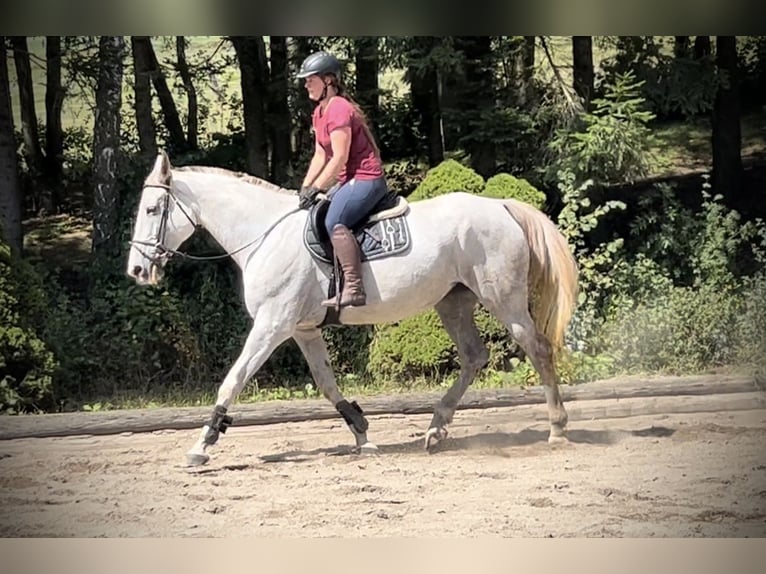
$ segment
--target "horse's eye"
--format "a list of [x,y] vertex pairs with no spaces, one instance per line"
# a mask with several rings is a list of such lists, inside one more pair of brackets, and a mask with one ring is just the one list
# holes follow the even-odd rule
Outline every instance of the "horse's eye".
[[159,211],[159,207],[155,205],[147,207],[146,212],[149,215],[156,215]]

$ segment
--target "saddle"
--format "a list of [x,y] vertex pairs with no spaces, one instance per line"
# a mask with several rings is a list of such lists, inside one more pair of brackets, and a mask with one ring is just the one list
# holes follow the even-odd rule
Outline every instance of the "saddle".
[[[410,206],[405,198],[389,192],[373,209],[368,216],[351,230],[360,246],[361,262],[370,261],[398,254],[408,249],[412,240],[406,218]],[[341,287],[338,283],[339,270],[335,263],[334,250],[325,226],[325,219],[330,203],[324,196],[320,196],[320,200],[311,207],[304,229],[304,244],[316,261],[330,266],[330,280],[328,290],[328,298],[333,298]],[[319,327],[340,325],[340,312],[334,307],[329,307]]]
[[[367,218],[351,229],[361,247],[361,261],[370,261],[397,254],[407,249],[410,244],[410,234],[406,219],[409,209],[409,205],[405,198],[389,192],[373,209]],[[310,209],[304,231],[304,243],[314,259],[330,265],[334,264],[334,254],[332,245],[324,224],[325,218],[331,201],[322,197]]]

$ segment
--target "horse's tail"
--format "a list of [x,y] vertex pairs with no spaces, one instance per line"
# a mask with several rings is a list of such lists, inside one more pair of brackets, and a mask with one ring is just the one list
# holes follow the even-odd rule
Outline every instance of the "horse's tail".
[[519,223],[525,234],[530,250],[530,264],[528,278],[528,288],[531,314],[537,328],[548,340],[554,348],[554,354],[558,354],[563,346],[564,334],[575,308],[578,288],[578,271],[576,262],[564,237],[549,218],[543,213],[529,204],[511,199],[506,199],[502,201],[509,214]]

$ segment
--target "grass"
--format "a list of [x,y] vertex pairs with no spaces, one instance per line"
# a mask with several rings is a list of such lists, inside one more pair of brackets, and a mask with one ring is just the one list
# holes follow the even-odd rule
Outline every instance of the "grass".
[[[134,393],[124,393],[106,397],[96,397],[76,406],[77,410],[92,411],[173,407],[192,407],[214,405],[217,395],[217,390],[188,392],[182,388],[170,390],[160,390],[149,395]],[[444,392],[457,380],[457,373],[439,378],[419,377],[403,382],[389,380],[372,382],[362,380],[354,375],[340,376],[338,382],[339,389],[346,397],[361,397],[386,396],[415,393]],[[254,404],[276,400],[293,400],[322,399],[322,394],[311,380],[299,381],[286,381],[287,386],[272,388],[260,388],[255,379],[247,384],[237,398],[238,404]],[[471,386],[472,390],[512,388],[520,389],[537,384],[536,378],[529,375],[530,371],[524,364],[523,368],[508,372],[489,370],[481,372]],[[75,406],[70,404],[70,409]]]

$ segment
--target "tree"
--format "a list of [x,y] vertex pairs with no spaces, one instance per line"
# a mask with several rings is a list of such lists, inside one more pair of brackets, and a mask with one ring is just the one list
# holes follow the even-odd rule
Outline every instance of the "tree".
[[150,77],[151,73],[146,51],[136,37],[131,37],[131,46],[134,63],[134,77],[135,113],[139,144],[141,154],[147,162],[152,161],[157,156],[156,133],[152,111],[151,81]]
[[62,63],[61,36],[47,36],[46,41],[46,91],[45,95],[46,113],[46,151],[45,155],[46,175],[51,191],[51,206],[54,211],[59,211],[61,200],[61,191],[63,175],[63,144],[62,111],[65,92],[62,85],[61,73]]
[[187,140],[189,149],[194,150],[198,149],[198,105],[196,89],[193,82],[186,57],[186,41],[184,36],[176,36],[176,49],[178,70],[182,80],[187,96],[187,106],[188,110],[187,123]]
[[704,58],[710,56],[712,49],[710,38],[709,36],[696,36],[695,39],[693,49],[693,56],[695,60],[699,60]]
[[159,64],[149,36],[135,36],[133,39],[138,50],[143,51],[142,57],[146,63],[150,76],[158,97],[165,121],[165,125],[168,131],[168,146],[172,152],[182,152],[187,150],[188,146],[175,102],[167,84],[166,78]]
[[118,177],[118,160],[120,152],[120,137],[123,69],[125,53],[125,42],[122,36],[102,36],[99,41],[98,74],[94,131],[93,158],[93,174],[94,188],[92,254],[97,259],[110,258],[118,252],[119,192],[117,185]]
[[250,173],[259,177],[269,178],[268,159],[268,142],[266,122],[266,89],[268,85],[268,69],[266,64],[265,47],[262,36],[232,36],[231,40],[239,61],[247,153],[247,168]]
[[741,206],[742,176],[741,143],[739,76],[736,41],[736,36],[716,36],[716,64],[719,82],[712,117],[713,174],[712,179],[713,189],[727,198],[732,206]]
[[690,55],[690,40],[689,36],[674,36],[674,56],[677,58],[688,58]]
[[274,183],[285,186],[288,182],[288,169],[292,151],[290,137],[291,116],[288,101],[288,63],[287,38],[283,36],[270,36],[270,77],[268,110],[269,132],[272,146],[271,163],[271,178]]
[[461,127],[461,142],[470,154],[471,167],[486,179],[494,174],[496,169],[496,150],[494,140],[483,135],[484,130],[488,127],[484,113],[495,108],[494,62],[491,47],[491,38],[487,36],[464,36],[455,38],[456,48],[463,53],[465,60],[465,72],[464,81],[459,88],[458,109],[465,112],[459,116],[466,119]]
[[575,92],[579,95],[582,100],[584,109],[587,110],[594,91],[594,73],[592,47],[592,37],[588,36],[572,36],[573,58],[573,87]]
[[[38,132],[38,125],[32,76],[27,40],[25,36],[10,36],[13,51],[19,92],[19,105],[21,113],[21,128],[24,145],[24,154],[32,180],[37,186],[41,186],[45,169],[42,150]],[[43,207],[48,210],[52,209],[50,195],[46,193],[35,194],[39,207]]]
[[[293,113],[296,118],[294,125],[294,138],[298,157],[302,159],[305,154],[313,154],[314,144],[311,128],[311,116],[314,106],[308,97],[307,93],[302,84],[297,86],[294,95]],[[289,37],[288,46],[289,59],[291,68],[297,70],[305,58],[319,47],[314,37],[301,36]],[[308,159],[306,159],[306,167],[308,164]]]
[[18,165],[11,102],[9,74],[5,50],[6,38],[0,35],[0,45],[3,49],[3,53],[0,59],[0,232],[15,256],[21,256],[23,243],[21,208],[21,192],[18,175]]
[[441,99],[441,82],[436,61],[432,56],[440,41],[437,37],[415,37],[410,40],[408,49],[406,78],[410,85],[410,95],[413,107],[420,116],[420,127],[427,140],[427,153],[429,166],[433,167],[441,163],[444,159],[444,136],[442,126]]
[[379,37],[361,36],[354,40],[356,75],[355,97],[369,119],[373,128],[377,128],[379,112],[379,86],[378,82],[379,68]]

